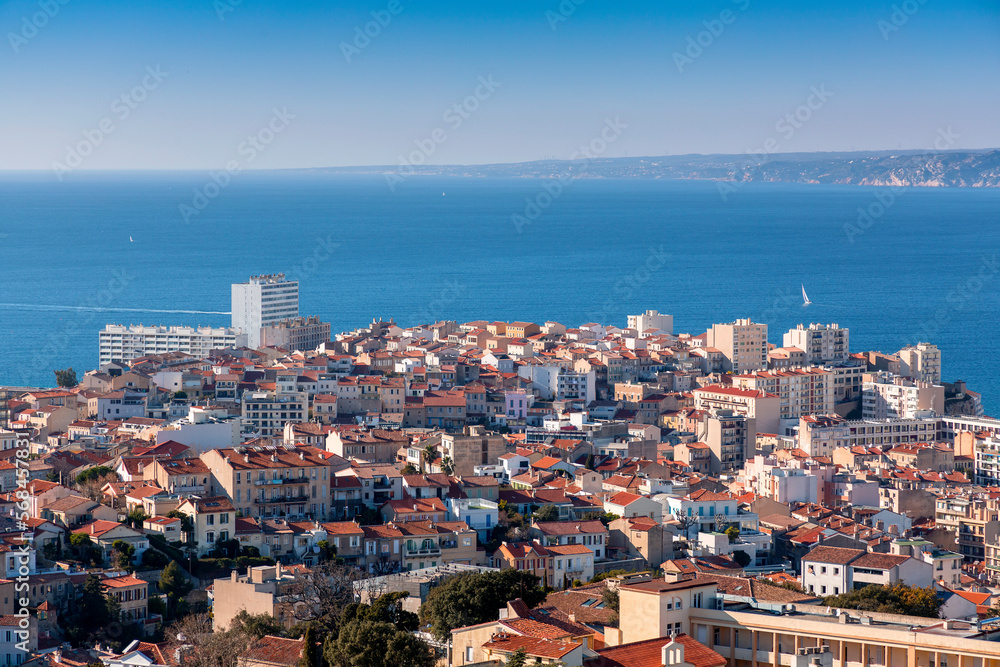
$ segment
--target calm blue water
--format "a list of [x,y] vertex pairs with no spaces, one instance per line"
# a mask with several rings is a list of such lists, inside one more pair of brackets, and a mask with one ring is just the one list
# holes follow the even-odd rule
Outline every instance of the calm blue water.
[[[391,193],[382,177],[242,173],[189,224],[178,211],[205,182],[205,174],[74,174],[60,185],[50,176],[0,173],[0,384],[51,385],[53,368],[72,366],[80,372],[97,364],[97,333],[106,322],[225,325],[229,315],[114,311],[110,309],[229,311],[229,285],[256,273],[285,272],[300,278],[302,314],[319,314],[338,331],[366,324],[373,316],[394,318],[404,326],[437,318],[557,320],[571,326],[594,320],[624,324],[626,315],[649,307],[675,315],[675,330],[700,333],[713,322],[749,316],[769,324],[772,342],[781,344],[780,333],[802,321],[836,322],[851,328],[852,349],[895,351],[905,343],[928,339],[942,348],[945,380],[963,378],[983,394],[988,413],[1000,406],[998,338],[992,334],[1000,307],[998,266],[1000,191],[968,189],[907,189],[851,244],[844,229],[886,189],[751,183],[722,201],[714,182],[576,181],[519,234],[510,218],[543,190],[537,180],[412,177]],[[800,306],[799,283],[805,284],[814,305]],[[320,248],[339,243],[327,260]]]

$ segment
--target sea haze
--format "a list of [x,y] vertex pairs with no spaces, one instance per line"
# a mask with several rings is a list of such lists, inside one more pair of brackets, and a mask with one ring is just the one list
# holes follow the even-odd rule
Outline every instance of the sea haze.
[[[258,273],[285,272],[301,280],[301,313],[319,315],[339,331],[367,324],[374,317],[393,317],[403,326],[433,319],[556,320],[570,326],[597,320],[624,326],[626,315],[651,307],[674,315],[675,331],[701,333],[712,323],[748,317],[768,323],[771,343],[781,344],[781,333],[801,322],[836,322],[851,329],[851,349],[893,352],[905,344],[927,339],[941,347],[945,380],[965,379],[994,415],[1000,405],[1000,340],[979,327],[995,321],[1000,304],[998,267],[1000,190],[953,188],[900,188],[886,207],[888,188],[749,182],[723,198],[716,183],[699,181],[584,179],[569,183],[550,204],[540,179],[411,176],[391,191],[383,176],[279,172],[241,173],[187,223],[179,212],[207,182],[205,173],[75,173],[60,184],[49,174],[7,172],[0,179],[0,384],[52,385],[54,368],[72,366],[80,373],[97,365],[97,335],[105,323],[228,325],[229,285]],[[528,200],[549,204],[527,225],[516,226],[511,216],[525,214]],[[814,304],[801,307],[802,282]],[[858,226],[859,208],[876,214]]]

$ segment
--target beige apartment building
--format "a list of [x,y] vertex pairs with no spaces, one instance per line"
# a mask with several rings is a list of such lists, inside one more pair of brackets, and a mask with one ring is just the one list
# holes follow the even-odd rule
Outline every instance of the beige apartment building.
[[229,498],[235,508],[245,517],[326,518],[329,505],[329,465],[319,452],[310,448],[270,447],[242,447],[210,450],[202,454],[201,459],[208,467],[222,494]]
[[227,630],[233,619],[241,610],[245,610],[250,614],[266,614],[275,618],[288,628],[296,623],[295,611],[291,603],[279,601],[283,594],[289,592],[297,586],[294,576],[282,571],[282,567],[280,563],[273,566],[250,567],[247,574],[240,576],[235,569],[228,578],[214,580],[213,586],[213,618],[215,631]]
[[906,346],[897,353],[900,361],[900,374],[914,379],[933,384],[941,384],[941,354],[936,345],[920,341],[916,346]]
[[714,324],[706,333],[706,347],[718,349],[723,355],[723,369],[735,373],[744,373],[766,369],[768,348],[767,333],[767,325],[752,322],[748,317],[726,324]]
[[755,419],[758,431],[769,433],[777,433],[780,425],[780,400],[777,395],[754,389],[746,389],[716,385],[710,385],[692,391],[695,409],[704,410],[726,410]]
[[997,630],[979,628],[975,623],[833,609],[822,605],[788,604],[728,594],[719,591],[714,580],[696,579],[674,582],[657,580],[619,585],[620,615],[619,630],[606,632],[605,641],[613,645],[669,636],[672,632],[685,633],[726,658],[732,667],[758,667],[783,665],[801,667],[815,664],[836,667],[1000,667],[1000,645],[997,641]]
[[816,368],[777,371],[760,371],[733,377],[733,386],[741,389],[762,391],[779,397],[779,418],[783,426],[789,427],[794,426],[793,421],[807,415],[832,413],[834,409],[834,389],[829,372]]

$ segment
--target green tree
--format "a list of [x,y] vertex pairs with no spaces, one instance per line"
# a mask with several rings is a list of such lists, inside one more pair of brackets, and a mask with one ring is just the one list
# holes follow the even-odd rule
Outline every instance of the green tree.
[[752,558],[745,551],[741,550],[735,550],[731,555],[733,560],[739,567],[744,568],[751,564]]
[[451,457],[445,456],[442,459],[440,467],[443,473],[447,475],[452,475],[454,472],[454,465]]
[[54,372],[56,379],[57,386],[67,388],[76,387],[78,383],[76,373],[72,367],[61,370],[55,370]]
[[134,528],[141,529],[145,520],[149,518],[149,517],[141,508],[137,507],[129,511],[124,522],[127,525]]
[[117,602],[107,595],[99,578],[92,574],[87,577],[76,601],[76,613],[69,619],[67,632],[71,641],[78,646],[92,640],[96,632],[118,620],[120,616],[120,607]]
[[168,605],[176,614],[178,607],[178,601],[180,600],[191,591],[192,585],[176,561],[172,560],[163,570],[159,583],[160,587],[168,597]]
[[320,661],[322,657],[321,651],[317,644],[316,632],[313,626],[309,625],[306,629],[303,638],[304,642],[303,653],[298,663],[298,667],[320,667]]
[[420,474],[416,467],[411,464],[407,464],[401,471],[401,474],[407,475]]
[[122,540],[114,540],[112,547],[112,560],[114,565],[121,569],[126,569],[130,568],[136,551],[134,546]]
[[585,468],[592,471],[596,471],[595,462],[595,458],[592,453],[587,456],[585,464]]
[[405,665],[413,667],[433,667],[436,661],[427,643],[411,633],[400,630],[392,623],[375,621],[360,617],[356,617],[341,626],[338,636],[334,640],[333,635],[328,636],[324,649],[324,656],[331,667],[382,667],[386,665]]
[[870,585],[840,595],[824,598],[824,604],[837,608],[933,618],[939,618],[942,602],[933,587],[920,588],[897,583],[888,586]]
[[619,612],[619,593],[616,589],[606,588],[602,594],[602,599],[606,608],[612,609],[615,613]]
[[269,613],[250,614],[244,608],[232,619],[231,626],[252,637],[258,639],[267,635],[274,636],[283,636],[285,631],[284,626]]
[[453,628],[495,620],[496,610],[503,607],[510,600],[521,598],[530,607],[534,607],[544,599],[545,594],[539,585],[539,578],[528,572],[511,569],[497,572],[467,573],[451,577],[432,590],[420,610],[421,623],[431,626],[431,631],[439,640],[447,640]]
[[79,487],[86,483],[106,476],[115,474],[112,468],[105,466],[96,466],[87,469],[79,473],[74,481]]
[[735,543],[739,541],[740,535],[740,530],[738,526],[732,525],[725,530],[726,537],[727,536],[730,544]]
[[527,663],[527,655],[525,649],[522,647],[516,650],[508,659],[506,663],[506,667],[526,667]]
[[431,463],[437,458],[438,454],[436,448],[431,444],[427,444],[424,448],[422,453],[423,465],[425,471],[429,472]]
[[557,506],[553,504],[546,504],[541,506],[538,510],[534,512],[534,519],[538,522],[543,522],[558,521],[559,517],[559,514]]

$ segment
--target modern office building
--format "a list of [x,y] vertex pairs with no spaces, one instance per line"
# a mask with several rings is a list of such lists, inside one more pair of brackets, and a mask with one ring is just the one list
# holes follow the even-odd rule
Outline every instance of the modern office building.
[[127,363],[142,356],[172,352],[184,352],[199,357],[207,356],[212,350],[229,347],[242,347],[248,344],[247,335],[239,332],[236,328],[213,328],[209,327],[121,325],[109,324],[99,333],[99,359],[101,365],[115,361]]
[[233,327],[247,334],[249,347],[256,348],[260,346],[261,327],[299,316],[299,281],[286,281],[284,273],[253,276],[247,282],[232,285],[231,317]]

